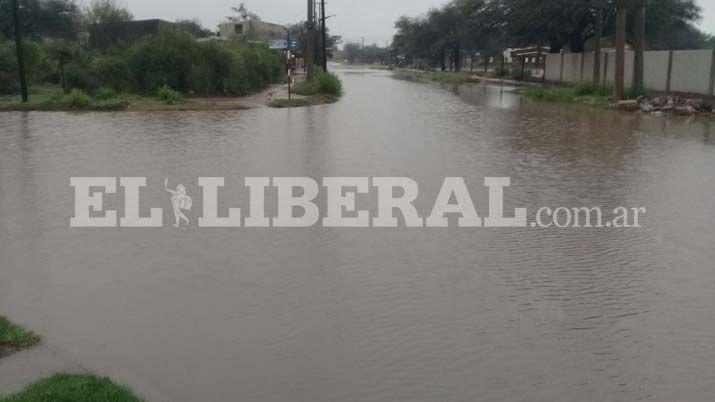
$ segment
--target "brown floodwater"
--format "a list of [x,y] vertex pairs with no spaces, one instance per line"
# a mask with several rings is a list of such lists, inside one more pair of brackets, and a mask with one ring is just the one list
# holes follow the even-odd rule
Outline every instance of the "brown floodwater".
[[[715,383],[715,124],[707,121],[669,119],[526,101],[505,87],[478,85],[441,88],[394,78],[388,71],[340,70],[347,94],[338,104],[302,109],[180,113],[0,113],[0,312],[42,334],[48,346],[86,368],[127,384],[151,401],[355,402],[486,401],[713,401]],[[243,176],[409,176],[420,183],[419,211],[430,211],[444,176],[465,176],[478,206],[487,201],[483,177],[511,176],[513,186],[506,191],[507,210],[559,206],[648,207],[638,229],[326,229],[198,229],[194,224],[201,209],[197,177],[226,176],[221,212],[246,200]],[[142,192],[142,213],[155,206],[164,208],[165,229],[71,229],[74,207],[73,176],[147,176],[150,186]],[[163,179],[185,184],[195,200],[191,226],[175,230]],[[121,206],[120,196],[105,195],[106,207]]]

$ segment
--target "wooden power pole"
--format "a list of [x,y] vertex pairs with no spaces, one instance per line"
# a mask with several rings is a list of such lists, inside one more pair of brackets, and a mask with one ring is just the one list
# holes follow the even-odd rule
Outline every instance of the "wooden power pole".
[[28,100],[28,91],[24,63],[21,32],[21,25],[19,13],[19,7],[18,0],[12,0],[12,7],[15,39],[15,43],[19,78],[21,90],[22,102],[27,104]]
[[644,66],[645,36],[645,26],[646,0],[637,0],[636,5],[634,22],[635,26],[634,29],[635,33],[634,48],[635,53],[634,58],[633,89],[635,93],[640,93],[644,88]]
[[601,81],[601,61],[602,45],[603,23],[603,5],[598,2],[596,13],[596,23],[594,45],[594,54],[593,77],[593,85],[600,85]]
[[616,3],[617,10],[616,19],[616,38],[615,42],[616,48],[616,62],[614,84],[614,97],[616,101],[622,100],[624,95],[625,67],[625,55],[626,23],[626,0],[617,0]]
[[310,80],[314,78],[316,57],[315,38],[315,18],[314,11],[315,13],[314,0],[308,0],[307,3],[308,10],[307,19],[307,27],[306,50],[305,59],[307,75],[307,79]]
[[327,72],[327,62],[328,58],[327,51],[327,34],[326,21],[327,19],[325,7],[325,0],[321,0],[321,27],[322,57],[321,62],[322,60],[322,65],[323,71]]

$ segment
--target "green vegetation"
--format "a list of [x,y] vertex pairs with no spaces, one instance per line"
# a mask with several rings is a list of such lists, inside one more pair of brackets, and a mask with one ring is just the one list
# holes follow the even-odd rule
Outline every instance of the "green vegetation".
[[469,72],[457,72],[435,71],[422,74],[421,78],[426,79],[430,81],[435,82],[446,84],[460,84],[474,82],[478,82],[480,81]]
[[313,80],[301,82],[293,87],[293,93],[299,96],[290,99],[275,99],[269,102],[268,106],[276,108],[282,108],[301,107],[327,104],[337,102],[343,93],[342,83],[338,77],[334,74],[325,72],[318,70]]
[[92,97],[82,90],[75,89],[66,94],[57,86],[47,85],[37,87],[33,87],[30,96],[30,102],[26,104],[21,102],[20,96],[14,95],[8,95],[0,96],[0,111],[29,111],[33,110],[48,111],[70,110],[83,111],[114,111],[127,109],[130,105],[128,98],[123,95],[121,96],[106,89],[99,91]]
[[457,85],[467,83],[478,83],[479,79],[476,74],[468,72],[435,71],[434,71],[397,70],[397,75],[410,80],[414,80],[422,82],[432,82],[442,84],[446,84]]
[[169,105],[172,105],[183,101],[182,95],[178,92],[169,88],[166,84],[158,89],[157,93],[157,97],[162,101]]
[[611,102],[611,90],[605,87],[596,85],[589,83],[585,83],[574,86],[538,86],[523,88],[520,92],[525,96],[529,98],[550,102],[577,103],[582,103],[605,108],[610,106]]
[[40,342],[40,338],[35,334],[12,323],[4,317],[0,315],[0,356],[13,351],[28,348],[34,346]]
[[305,81],[295,86],[293,90],[296,94],[305,96],[320,95],[326,95],[335,97],[339,97],[343,94],[342,84],[339,78],[335,74],[318,71],[314,79],[310,81]]
[[[31,90],[31,105],[17,105],[12,96],[0,97],[0,110],[116,110],[128,107],[127,98],[134,96],[157,97],[166,104],[172,105],[181,103],[184,96],[242,96],[257,92],[283,79],[284,61],[279,52],[271,51],[266,45],[235,41],[212,41],[200,42],[189,33],[169,28],[146,38],[132,46],[119,46],[104,50],[87,49],[74,43],[61,40],[45,41],[26,41],[24,46],[28,76]],[[17,69],[13,43],[0,40],[0,94],[17,94]],[[34,95],[37,91],[44,92],[46,87],[61,88],[62,96],[44,94],[38,98]]]
[[306,97],[287,99],[276,99],[269,102],[268,106],[275,108],[285,108],[302,107],[320,105],[328,104],[336,102],[338,99],[337,97],[325,95],[314,95]]
[[85,375],[78,375],[59,374],[31,385],[19,393],[4,398],[0,398],[0,402],[141,402],[142,400],[137,397],[128,388],[116,385],[108,379]]
[[[440,7],[436,7],[419,16],[402,16],[395,23],[396,32],[391,47],[390,61],[402,66],[415,66],[427,64],[446,71],[453,64],[459,71],[466,49],[478,49],[480,61],[501,59],[503,49],[528,44],[544,44],[555,54],[567,49],[575,53],[594,50],[597,36],[611,40],[615,35],[616,25],[613,21],[616,1],[512,0],[450,0]],[[652,50],[708,48],[708,35],[698,29],[697,24],[701,17],[702,11],[696,0],[649,0],[645,24],[645,41]],[[357,60],[365,58],[362,47],[354,44],[349,47],[346,43],[346,54],[354,53]],[[627,32],[629,43],[633,43],[638,30],[630,28]],[[628,11],[631,16],[638,2],[628,1]]]

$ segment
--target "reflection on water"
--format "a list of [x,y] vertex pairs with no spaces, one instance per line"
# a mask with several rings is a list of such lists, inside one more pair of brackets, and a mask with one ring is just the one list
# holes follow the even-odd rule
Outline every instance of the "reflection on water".
[[[526,101],[505,87],[481,85],[442,88],[395,79],[387,72],[341,73],[348,95],[336,105],[294,110],[259,109],[241,112],[76,114],[10,113],[0,117],[0,311],[44,334],[50,345],[90,369],[131,385],[150,400],[350,401],[592,401],[710,401],[715,390],[715,274],[714,269],[715,149],[711,122],[666,119]],[[187,185],[191,194],[198,194],[197,176],[226,176],[225,200],[246,200],[239,180],[246,176],[410,176],[421,184],[420,210],[429,210],[444,176],[465,176],[481,206],[488,200],[479,188],[485,176],[511,176],[513,185],[507,192],[507,207],[644,206],[649,210],[642,230],[342,230],[319,228],[296,230],[173,230],[73,230],[68,227],[73,208],[72,176],[149,176],[142,208],[164,206],[165,221],[171,221],[162,178]],[[121,207],[121,200],[107,196],[107,207]]]

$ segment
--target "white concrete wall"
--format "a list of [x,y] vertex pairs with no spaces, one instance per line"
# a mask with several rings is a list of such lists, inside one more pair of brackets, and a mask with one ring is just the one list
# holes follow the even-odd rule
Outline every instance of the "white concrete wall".
[[551,81],[558,82],[560,77],[561,59],[561,54],[546,54],[545,71],[546,80]]
[[[713,51],[709,50],[695,50],[691,51],[674,51],[673,65],[671,83],[671,91],[708,95]],[[561,71],[561,54],[548,54],[546,62],[546,81],[559,82],[561,75],[564,82],[574,83],[591,81],[594,57],[593,53],[588,53],[583,56],[583,76],[581,54],[567,53],[563,55],[563,71]],[[667,83],[668,61],[669,51],[646,51],[645,55],[644,78],[646,88],[658,91],[665,91]],[[609,86],[614,85],[615,61],[615,51],[608,51],[601,55],[601,65],[602,82]],[[625,63],[625,87],[631,86],[633,81],[634,51],[627,51]]]
[[666,91],[667,87],[668,73],[668,67],[669,51],[650,51],[644,53],[644,83],[647,88],[658,91]]
[[675,51],[674,54],[671,87],[672,91],[679,92],[700,93],[707,94],[709,88],[712,54],[712,50],[696,50],[694,51]]

